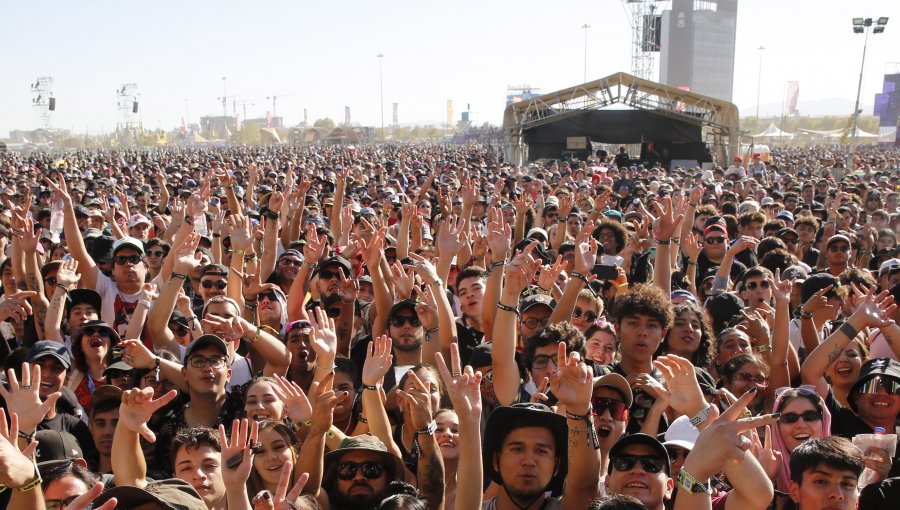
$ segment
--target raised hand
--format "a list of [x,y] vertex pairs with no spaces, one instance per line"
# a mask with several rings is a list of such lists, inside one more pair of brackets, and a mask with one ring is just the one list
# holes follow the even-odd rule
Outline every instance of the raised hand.
[[314,224],[310,224],[309,228],[306,235],[306,243],[303,248],[304,260],[309,264],[314,264],[319,262],[324,257],[325,249],[327,245],[327,240],[326,236],[317,236],[316,227]]
[[523,290],[532,282],[537,271],[540,266],[540,259],[535,259],[531,254],[537,242],[531,242],[522,252],[517,255],[508,263],[504,266],[504,279],[503,292],[505,295],[514,296],[516,301]]
[[220,424],[218,428],[221,447],[222,469],[222,478],[226,486],[238,486],[246,483],[252,469],[254,452],[258,437],[259,421],[244,419],[240,420],[236,419],[233,422],[230,436],[226,435],[225,425]]
[[865,297],[859,303],[853,315],[862,318],[866,326],[881,328],[890,326],[895,323],[889,316],[898,306],[893,302],[893,298],[887,290],[876,295],[876,287],[873,286],[864,292],[855,284],[852,284],[854,292]]
[[745,250],[749,249],[755,251],[758,244],[759,244],[759,240],[751,236],[742,236],[737,239],[737,241],[729,248],[728,252],[735,255]]
[[441,256],[451,258],[459,252],[465,245],[465,240],[464,229],[465,223],[460,217],[453,215],[442,222],[438,230],[437,243]]
[[34,220],[29,216],[25,216],[22,222],[22,233],[20,237],[20,246],[26,254],[32,254],[36,252],[42,230],[40,227],[35,232],[34,225]]
[[392,341],[387,335],[383,335],[370,342],[366,352],[366,356],[361,375],[362,383],[367,386],[374,386],[380,383],[385,375],[392,367]]
[[752,445],[750,450],[763,469],[766,474],[770,479],[774,479],[783,461],[783,455],[781,451],[773,450],[772,445],[772,425],[765,425],[765,437],[762,443],[756,429],[751,429],[750,433]]
[[410,253],[409,257],[415,261],[415,265],[410,266],[420,276],[426,285],[430,285],[435,282],[440,282],[435,266],[430,261],[415,253]]
[[242,338],[245,331],[244,326],[239,317],[226,318],[209,313],[207,313],[201,321],[201,327],[204,332],[217,335],[223,338],[224,342],[236,342]]
[[516,211],[517,215],[522,215],[526,214],[528,210],[533,206],[534,202],[529,193],[523,193],[515,200],[514,204]]
[[310,426],[310,434],[324,434],[332,427],[334,409],[338,404],[348,398],[350,392],[344,391],[337,392],[333,390],[334,372],[330,372],[320,381],[313,382],[310,389],[310,398],[312,405],[312,422]]
[[66,510],[85,510],[89,509],[96,510],[115,510],[117,506],[118,502],[117,498],[113,497],[109,499],[99,506],[92,506],[92,502],[99,497],[104,490],[104,483],[98,481],[90,489],[73,500],[66,506]]
[[675,215],[675,208],[671,197],[664,197],[661,204],[658,200],[652,204],[658,216],[654,225],[654,235],[657,240],[668,240],[674,237],[678,225],[684,218],[684,214]]
[[696,262],[699,256],[701,249],[699,236],[693,232],[690,232],[687,236],[683,237],[680,245],[682,253],[690,260]]
[[0,322],[13,318],[24,321],[33,313],[32,307],[28,299],[37,297],[37,291],[23,291],[21,290],[6,296],[6,299],[0,305]]
[[829,292],[833,289],[833,285],[830,285],[811,296],[802,306],[804,313],[813,313],[822,309],[831,311],[834,307],[825,296]]
[[127,429],[139,434],[150,443],[155,442],[156,438],[155,434],[147,425],[150,418],[153,414],[173,400],[178,394],[177,390],[172,390],[157,399],[153,400],[154,390],[150,387],[127,390],[122,394],[122,400],[119,410],[119,423]]
[[774,279],[769,279],[770,286],[772,290],[772,293],[777,303],[789,303],[793,286],[793,281],[789,279],[781,280],[781,270],[777,268],[774,275]]
[[288,492],[293,466],[292,461],[286,461],[282,467],[280,479],[274,495],[269,494],[268,491],[261,491],[253,497],[254,510],[298,510],[296,502],[309,479],[309,474],[305,473],[301,474],[292,488]]
[[430,391],[413,370],[409,370],[407,380],[413,382],[413,387],[406,390],[397,388],[397,396],[400,402],[407,404],[404,408],[404,413],[409,413],[413,426],[417,431],[426,428],[431,421],[433,414]]
[[405,270],[400,262],[396,261],[390,268],[393,276],[393,280],[397,296],[400,299],[406,299],[411,296],[413,288],[415,285],[415,275],[413,269]]
[[54,182],[48,178],[44,177],[44,181],[50,188],[55,195],[55,198],[63,200],[64,204],[68,205],[72,205],[72,200],[62,173],[58,173],[58,182]]
[[562,256],[558,256],[556,260],[552,266],[546,265],[541,266],[540,273],[538,277],[538,286],[543,290],[551,290],[558,280],[560,274],[566,269],[568,264],[562,260]]
[[34,456],[38,443],[34,439],[23,451],[18,447],[19,421],[18,415],[11,411],[9,428],[7,425],[5,408],[0,408],[0,484],[13,490],[26,485],[35,477],[35,465],[31,460]]
[[592,370],[581,358],[579,352],[573,352],[567,355],[565,342],[559,342],[557,358],[561,361],[557,371],[550,379],[550,387],[552,392],[565,407],[569,411],[575,414],[586,414],[589,410],[593,388],[592,381]]
[[78,267],[78,263],[77,259],[71,258],[69,259],[64,259],[61,264],[57,272],[57,284],[66,287],[70,289],[80,281],[81,276],[77,271]]
[[139,340],[129,339],[119,343],[117,346],[122,348],[122,360],[132,367],[138,369],[154,369],[156,356]]
[[697,382],[693,364],[688,360],[675,355],[663,355],[653,361],[653,365],[661,371],[666,388],[657,388],[659,395],[677,412],[689,416],[693,416],[707,407],[700,388]]
[[598,241],[590,236],[594,228],[594,222],[588,221],[579,231],[576,237],[575,246],[575,255],[574,259],[576,271],[587,277],[591,280],[595,277],[591,273],[596,262],[598,251]]
[[359,280],[354,278],[346,278],[342,270],[338,272],[340,283],[339,295],[341,298],[342,303],[347,304],[355,303],[360,290]]
[[39,393],[42,378],[40,365],[22,362],[22,379],[20,384],[13,369],[7,369],[7,388],[0,384],[0,395],[5,400],[7,410],[11,413],[16,413],[22,430],[28,433],[33,432],[46,416],[50,409],[54,408],[57,399],[62,395],[59,391],[48,396],[43,403],[40,398]]
[[290,417],[293,422],[298,424],[307,421],[314,414],[309,400],[300,386],[296,383],[288,380],[284,377],[277,374],[273,377],[276,383],[272,386],[273,392],[283,401],[285,414]]
[[252,247],[253,239],[251,235],[251,226],[250,217],[243,215],[233,215],[231,216],[234,227],[231,236],[231,250],[248,250]]
[[318,361],[323,368],[333,367],[337,349],[337,337],[334,319],[328,317],[325,310],[317,306],[311,319],[311,326],[312,330],[309,336],[311,347],[317,355]]
[[431,286],[427,286],[424,292],[418,287],[414,287],[414,291],[418,299],[418,302],[415,307],[417,315],[421,321],[424,329],[433,329],[439,327],[439,317],[437,307],[437,301]]
[[194,269],[199,265],[201,254],[196,251],[201,237],[195,231],[187,235],[179,246],[177,246],[169,256],[174,256],[173,272],[186,275],[190,275]]
[[386,229],[378,229],[368,241],[361,239],[361,244],[363,248],[363,257],[366,264],[370,267],[375,267],[379,265],[382,257],[384,248],[384,239],[386,235]]
[[497,208],[491,208],[489,215],[490,221],[488,225],[487,243],[490,248],[492,261],[497,262],[505,260],[509,253],[511,245],[511,239],[512,231],[511,226],[504,221],[501,211]]
[[256,298],[261,293],[266,291],[278,289],[277,284],[267,283],[262,283],[261,278],[261,267],[262,263],[261,259],[257,258],[254,267],[254,273],[244,275],[244,281],[242,291],[245,298],[252,300]]

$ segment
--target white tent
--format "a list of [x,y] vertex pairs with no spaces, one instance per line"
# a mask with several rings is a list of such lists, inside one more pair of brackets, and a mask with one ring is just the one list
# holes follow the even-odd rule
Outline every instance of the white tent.
[[783,131],[775,126],[774,122],[770,122],[770,125],[762,132],[752,136],[755,138],[792,138],[796,135]]

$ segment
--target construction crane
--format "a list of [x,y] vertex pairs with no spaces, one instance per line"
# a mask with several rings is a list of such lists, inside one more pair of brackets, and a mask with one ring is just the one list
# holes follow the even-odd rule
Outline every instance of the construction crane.
[[272,101],[272,115],[273,117],[277,116],[276,103],[279,98],[283,98],[288,97],[299,95],[298,91],[292,93],[288,93],[269,96],[265,99]]

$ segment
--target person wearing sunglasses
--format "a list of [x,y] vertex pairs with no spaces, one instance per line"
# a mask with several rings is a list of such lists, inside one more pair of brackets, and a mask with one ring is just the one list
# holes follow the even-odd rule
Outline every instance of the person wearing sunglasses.
[[162,268],[162,265],[171,248],[169,244],[157,238],[152,238],[146,244],[146,253],[149,273],[151,279],[155,278],[160,272]]
[[666,448],[654,437],[640,433],[625,436],[616,443],[609,452],[610,459],[604,484],[607,494],[623,494],[635,497],[650,510],[662,510],[666,501],[671,498],[675,485]]
[[405,469],[400,458],[389,452],[383,442],[373,435],[350,436],[343,440],[340,447],[326,454],[324,460],[322,486],[331,510],[371,509],[378,505],[387,494],[388,482],[404,478]]
[[600,471],[599,487],[601,491],[605,490],[604,484],[610,459],[609,452],[624,434],[628,419],[628,411],[633,402],[633,394],[630,386],[625,378],[617,374],[608,374],[603,376],[593,378],[592,409],[595,415],[594,423],[600,446],[598,453],[601,462]]
[[91,406],[90,396],[95,388],[105,384],[103,373],[112,363],[113,348],[121,342],[119,335],[109,324],[99,320],[85,322],[80,329],[72,337],[72,350],[73,368],[65,385],[74,392],[80,404],[86,413],[90,414]]
[[738,398],[749,391],[757,392],[747,407],[750,411],[757,411],[753,414],[758,414],[768,395],[770,367],[760,355],[749,353],[742,353],[733,357],[723,365],[721,372],[722,387]]
[[[796,448],[807,441],[831,436],[831,414],[824,401],[817,393],[815,386],[805,385],[797,388],[783,387],[776,390],[773,412],[781,413],[778,423],[772,427],[772,449],[781,453],[782,459],[788,459]],[[790,463],[782,462],[775,477],[776,489],[785,492],[790,491],[791,471]]]
[[[703,235],[703,246],[697,259],[697,275],[706,275],[709,269],[718,266],[720,274],[735,278],[747,268],[739,261],[734,261],[734,254],[729,249],[729,236],[723,220],[719,217],[711,217],[708,221],[715,222],[705,227]],[[714,282],[713,289],[721,288]],[[723,273],[722,266],[727,266]],[[728,253],[732,253],[730,257],[726,258]],[[733,261],[728,265],[728,261]],[[721,285],[722,289],[726,285]],[[727,280],[723,283],[727,284]]]
[[227,295],[228,279],[229,269],[223,265],[219,264],[209,264],[202,268],[200,275],[199,288],[199,293],[205,303],[215,296],[222,296]]
[[604,309],[602,300],[594,294],[592,290],[588,288],[583,288],[578,294],[572,314],[571,324],[584,334],[602,314]]
[[842,234],[836,234],[829,238],[826,244],[825,263],[825,268],[829,274],[837,277],[849,267],[851,244],[850,238]]
[[770,280],[774,278],[772,272],[761,266],[753,266],[745,272],[741,288],[740,296],[749,310],[755,310],[763,304],[767,305],[771,307],[773,294],[770,285]]

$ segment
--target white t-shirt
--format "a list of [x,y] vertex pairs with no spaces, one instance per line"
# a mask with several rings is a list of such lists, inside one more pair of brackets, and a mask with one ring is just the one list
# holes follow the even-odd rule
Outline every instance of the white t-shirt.
[[122,293],[111,279],[98,270],[95,290],[101,295],[101,305],[100,316],[101,320],[112,326],[115,331],[121,336],[125,334],[130,320],[141,294],[140,290],[133,294],[128,294]]

